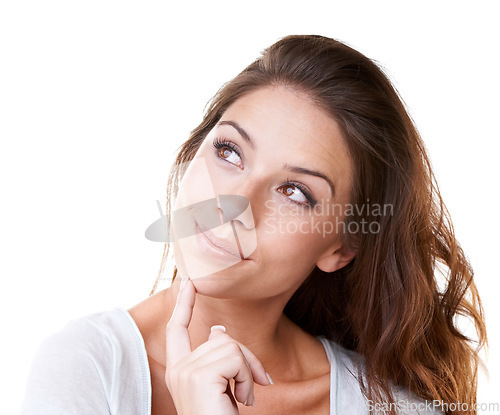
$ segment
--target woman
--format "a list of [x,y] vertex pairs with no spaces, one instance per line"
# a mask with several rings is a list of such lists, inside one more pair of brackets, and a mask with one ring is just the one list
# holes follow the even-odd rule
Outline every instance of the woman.
[[[374,412],[399,413],[473,413],[477,384],[478,350],[486,340],[482,311],[471,268],[456,240],[420,138],[396,91],[378,67],[369,59],[338,41],[318,36],[289,36],[277,42],[217,93],[200,124],[180,150],[169,181],[169,196],[176,197],[174,209],[167,207],[172,223],[176,267],[172,285],[127,311],[117,309],[76,321],[44,343],[32,370],[24,414],[43,406],[47,413],[147,413],[158,414],[353,414]],[[456,328],[456,315],[469,316],[478,332],[475,345]],[[443,281],[437,281],[436,268],[445,269]]]

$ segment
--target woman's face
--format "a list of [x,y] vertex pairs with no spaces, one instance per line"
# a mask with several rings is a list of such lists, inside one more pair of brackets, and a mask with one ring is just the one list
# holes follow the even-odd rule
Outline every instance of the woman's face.
[[[230,106],[204,140],[183,177],[174,209],[182,214],[177,222],[174,212],[174,225],[178,234],[195,235],[178,239],[174,246],[175,258],[180,271],[190,276],[199,292],[223,298],[260,297],[282,295],[290,296],[301,284],[316,265],[325,271],[331,272],[344,266],[354,256],[343,245],[341,237],[343,214],[348,203],[351,189],[351,163],[347,148],[337,123],[304,94],[282,86],[260,88],[243,96]],[[214,228],[213,217],[222,219]],[[180,227],[190,228],[189,232],[180,232]],[[217,199],[221,195],[235,195],[240,197],[223,196]]]

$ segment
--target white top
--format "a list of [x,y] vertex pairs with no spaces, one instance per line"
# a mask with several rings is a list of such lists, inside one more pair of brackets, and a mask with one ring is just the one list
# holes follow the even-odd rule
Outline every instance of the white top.
[[[151,415],[151,382],[147,355],[143,339],[139,330],[131,316],[125,309],[116,308],[111,310],[94,314],[71,321],[60,331],[46,339],[39,348],[31,368],[26,390],[26,395],[21,411],[21,415],[98,415],[104,414],[118,415]],[[358,355],[323,337],[319,337],[325,348],[328,359],[331,363],[330,390],[330,415],[348,415],[368,414],[370,406],[360,389],[357,379],[353,361]],[[403,389],[397,389],[396,393],[397,399],[406,414],[443,414],[433,408],[432,404],[410,395]]]

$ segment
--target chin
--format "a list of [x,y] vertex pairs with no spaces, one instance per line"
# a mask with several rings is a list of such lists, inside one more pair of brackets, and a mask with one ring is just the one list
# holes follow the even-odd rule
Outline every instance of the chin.
[[198,294],[209,297],[224,299],[228,299],[239,298],[245,295],[248,295],[249,290],[246,282],[254,279],[252,274],[238,269],[238,265],[244,265],[240,263],[217,272],[197,277],[189,277],[195,287]]

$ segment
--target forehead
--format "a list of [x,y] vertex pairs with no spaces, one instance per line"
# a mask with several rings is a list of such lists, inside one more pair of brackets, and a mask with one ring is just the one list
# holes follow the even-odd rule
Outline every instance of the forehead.
[[352,166],[347,146],[341,130],[336,121],[320,107],[312,102],[309,96],[302,92],[282,86],[273,86],[255,90],[246,94],[234,102],[223,115],[221,120],[228,120],[237,122],[248,134],[255,144],[256,151],[265,156],[274,159],[275,163],[286,163],[316,170],[320,170],[333,180],[336,188],[336,194],[350,192]]

